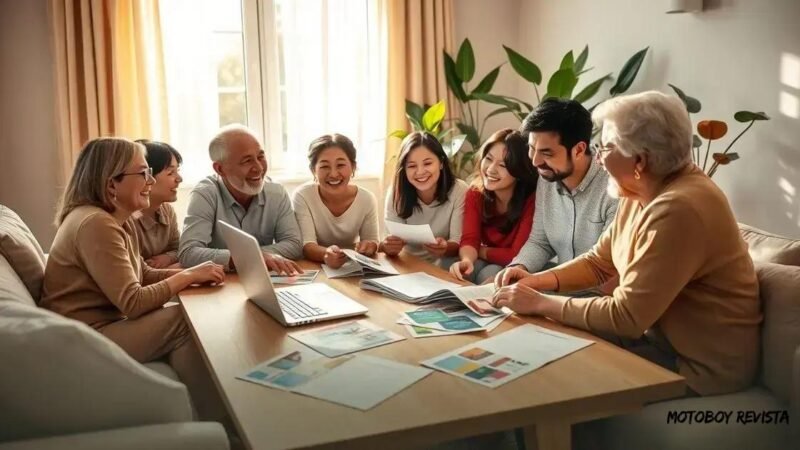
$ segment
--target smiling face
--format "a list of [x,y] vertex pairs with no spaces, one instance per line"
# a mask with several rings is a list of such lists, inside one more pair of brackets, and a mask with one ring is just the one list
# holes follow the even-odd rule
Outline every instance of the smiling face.
[[406,176],[411,185],[418,191],[418,195],[427,194],[435,194],[437,186],[442,170],[442,163],[436,155],[431,150],[424,146],[420,146],[409,152],[405,159],[404,166]]
[[129,215],[136,211],[148,208],[150,204],[150,196],[151,188],[155,181],[152,177],[147,176],[148,165],[143,152],[137,151],[131,162],[125,168],[124,172],[116,177],[110,180],[109,187],[111,197],[117,197],[113,204],[121,213]]
[[336,195],[346,192],[350,179],[352,178],[354,167],[344,150],[337,146],[333,146],[322,150],[319,154],[316,162],[313,167],[314,175],[319,185],[321,191]]
[[509,189],[513,189],[516,180],[509,172],[506,167],[505,159],[507,150],[505,144],[498,143],[492,146],[481,161],[480,166],[480,172],[482,177],[484,188],[489,191],[501,191]]
[[226,137],[226,155],[222,161],[214,163],[214,167],[218,174],[235,189],[244,195],[253,196],[258,195],[263,188],[267,167],[267,163],[265,153],[256,139],[248,133],[234,133]]
[[534,132],[530,133],[528,138],[529,146],[529,157],[539,173],[541,177],[550,182],[560,181],[572,175],[575,169],[571,151],[561,144],[559,134],[555,132],[548,131],[544,132]]
[[173,156],[169,165],[155,176],[155,184],[151,187],[150,199],[152,204],[159,204],[165,202],[175,202],[177,199],[178,188],[182,181],[182,178],[179,172],[179,167],[176,158]]

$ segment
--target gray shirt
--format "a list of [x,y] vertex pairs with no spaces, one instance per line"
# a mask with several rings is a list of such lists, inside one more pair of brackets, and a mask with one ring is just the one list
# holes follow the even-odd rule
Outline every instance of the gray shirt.
[[220,220],[243,230],[256,238],[264,251],[275,253],[290,259],[302,259],[301,234],[293,212],[288,194],[281,185],[266,181],[262,190],[246,209],[234,199],[221,179],[216,175],[212,175],[199,182],[190,193],[189,203],[178,250],[178,256],[182,266],[190,267],[206,261],[211,261],[229,267],[230,254],[218,229],[216,221]]
[[[449,241],[459,243],[461,238],[465,197],[469,187],[463,180],[457,179],[449,192],[447,201],[441,204],[434,200],[431,205],[427,205],[420,201],[419,208],[414,209],[411,216],[406,219],[399,217],[394,206],[394,189],[390,187],[386,197],[385,210],[385,221],[389,221],[414,225],[429,224],[435,237],[441,237]],[[425,250],[422,245],[408,244],[404,247],[406,252],[430,262],[436,261],[435,257]]]
[[540,177],[537,187],[532,231],[527,241],[510,265],[522,265],[531,273],[541,271],[549,260],[556,256],[559,264],[567,262],[591,249],[598,240],[603,231],[613,222],[617,208],[618,200],[608,195],[607,190],[609,174],[593,159],[584,179],[572,193],[561,182],[550,182]]

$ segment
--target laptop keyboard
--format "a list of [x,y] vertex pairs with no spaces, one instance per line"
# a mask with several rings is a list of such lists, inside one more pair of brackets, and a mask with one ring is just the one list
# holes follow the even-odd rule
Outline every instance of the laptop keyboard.
[[325,311],[319,308],[309,305],[299,298],[295,293],[287,291],[280,291],[276,292],[278,300],[284,313],[295,319],[301,319],[325,315]]

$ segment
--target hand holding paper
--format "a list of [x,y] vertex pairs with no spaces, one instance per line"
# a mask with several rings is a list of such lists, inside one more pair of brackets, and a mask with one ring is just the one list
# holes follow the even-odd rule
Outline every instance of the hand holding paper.
[[416,225],[410,225],[386,220],[386,226],[390,234],[398,237],[411,244],[436,244],[437,240],[428,224]]

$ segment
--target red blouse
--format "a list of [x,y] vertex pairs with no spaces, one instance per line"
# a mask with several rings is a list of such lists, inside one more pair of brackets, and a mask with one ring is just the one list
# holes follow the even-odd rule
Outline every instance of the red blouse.
[[477,189],[471,189],[466,193],[464,210],[462,235],[460,243],[461,246],[470,246],[478,250],[482,245],[487,247],[487,262],[504,266],[509,264],[527,240],[531,232],[533,221],[535,193],[531,195],[526,201],[522,214],[516,224],[508,233],[504,234],[500,231],[500,226],[506,221],[506,214],[492,217],[486,225],[482,223],[482,216],[483,202],[482,195]]

